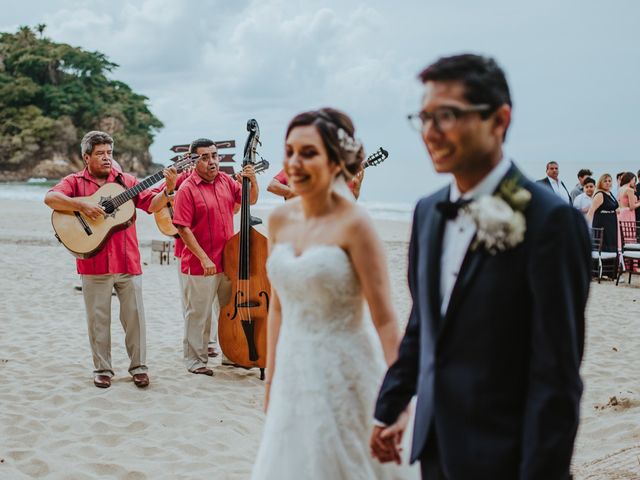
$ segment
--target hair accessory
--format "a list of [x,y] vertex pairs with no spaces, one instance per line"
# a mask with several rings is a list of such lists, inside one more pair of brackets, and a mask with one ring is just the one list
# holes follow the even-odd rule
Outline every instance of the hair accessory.
[[350,136],[342,127],[337,130],[337,135],[339,140],[339,144],[342,150],[349,152],[357,153],[361,149],[362,145],[360,141]]

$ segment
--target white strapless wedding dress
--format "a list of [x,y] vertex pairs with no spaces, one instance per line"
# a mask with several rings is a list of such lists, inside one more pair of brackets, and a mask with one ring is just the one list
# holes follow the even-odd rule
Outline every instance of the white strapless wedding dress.
[[282,313],[282,321],[276,353],[276,367],[271,387],[270,400],[261,443],[251,478],[255,480],[324,480],[387,479],[406,478],[396,465],[382,465],[371,457],[368,444],[371,431],[374,405],[385,368],[381,347],[369,320],[363,316],[363,298],[360,284],[347,254],[337,245],[319,245],[311,247],[297,257],[291,244],[275,244],[267,263],[268,275],[280,298]]

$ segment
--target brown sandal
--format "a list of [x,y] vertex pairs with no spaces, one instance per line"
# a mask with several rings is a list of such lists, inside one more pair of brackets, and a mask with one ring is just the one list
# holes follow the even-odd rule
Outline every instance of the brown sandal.
[[214,374],[213,370],[210,369],[206,367],[201,367],[199,368],[189,372],[195,374],[203,374],[209,376],[213,376]]

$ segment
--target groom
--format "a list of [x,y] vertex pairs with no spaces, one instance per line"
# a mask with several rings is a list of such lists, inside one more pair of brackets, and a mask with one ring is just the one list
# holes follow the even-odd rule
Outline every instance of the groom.
[[404,411],[414,394],[417,398],[411,460],[419,459],[424,479],[570,479],[569,468],[578,421],[582,384],[579,374],[584,338],[584,312],[589,288],[590,239],[581,214],[552,193],[525,178],[511,161],[503,157],[502,145],[511,120],[512,102],[503,70],[491,59],[470,54],[441,58],[419,75],[425,87],[422,109],[415,117],[436,172],[453,174],[451,185],[420,201],[415,210],[409,254],[409,286],[414,302],[397,361],[389,368],[381,388],[375,411],[376,424],[371,439],[372,454],[382,461],[399,461],[397,445],[406,423]]

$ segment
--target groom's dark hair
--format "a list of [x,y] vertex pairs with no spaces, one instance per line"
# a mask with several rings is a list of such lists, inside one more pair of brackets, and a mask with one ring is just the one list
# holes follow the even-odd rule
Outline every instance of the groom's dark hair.
[[464,85],[465,92],[463,97],[472,104],[488,104],[490,109],[479,113],[481,117],[486,119],[497,109],[505,104],[513,106],[508,84],[503,69],[491,58],[473,54],[462,54],[448,57],[443,57],[424,69],[419,75],[419,79],[424,83],[431,81],[443,82],[458,81]]

